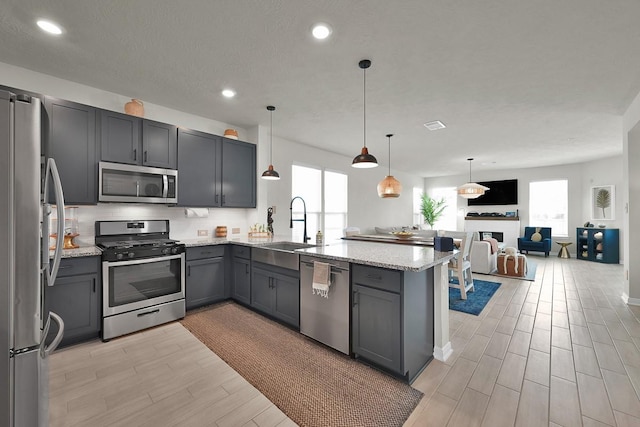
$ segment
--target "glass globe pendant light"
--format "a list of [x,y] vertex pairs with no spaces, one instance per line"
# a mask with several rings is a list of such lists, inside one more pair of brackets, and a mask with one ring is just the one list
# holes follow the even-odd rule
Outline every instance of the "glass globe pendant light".
[[271,112],[270,123],[270,162],[267,170],[264,171],[261,178],[267,180],[279,180],[280,178],[279,174],[274,168],[272,162],[272,151],[273,129],[273,111],[275,110],[275,106],[266,106],[267,110]]
[[366,144],[366,69],[371,66],[371,61],[367,59],[359,61],[359,66],[363,71],[363,136],[363,147],[360,154],[353,158],[352,167],[359,168],[372,168],[378,166],[377,159],[373,155],[369,154]]
[[393,134],[387,134],[389,149],[389,170],[388,174],[377,186],[378,196],[382,198],[398,198],[402,190],[402,186],[400,182],[391,175],[390,170],[391,157],[390,156],[390,141]]

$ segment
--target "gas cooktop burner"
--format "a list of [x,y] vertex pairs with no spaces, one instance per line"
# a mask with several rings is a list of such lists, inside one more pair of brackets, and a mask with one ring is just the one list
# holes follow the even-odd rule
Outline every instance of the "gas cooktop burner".
[[106,242],[98,243],[98,246],[107,249],[120,249],[136,247],[149,246],[169,246],[177,242],[176,240],[168,239],[154,239],[152,240],[129,240]]

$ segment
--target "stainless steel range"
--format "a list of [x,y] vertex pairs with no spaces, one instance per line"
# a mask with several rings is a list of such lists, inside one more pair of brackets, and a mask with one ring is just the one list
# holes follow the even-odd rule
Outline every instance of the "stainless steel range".
[[102,249],[103,315],[103,340],[105,340],[185,317],[184,285],[185,281],[185,249],[183,244],[169,238],[169,220],[147,220],[145,221],[96,221],[96,245]]

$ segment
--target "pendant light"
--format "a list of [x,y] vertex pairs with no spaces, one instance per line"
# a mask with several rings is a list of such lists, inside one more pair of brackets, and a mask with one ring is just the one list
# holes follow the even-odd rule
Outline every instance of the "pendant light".
[[280,180],[279,172],[275,171],[272,163],[272,151],[273,129],[273,111],[275,110],[275,106],[266,106],[267,110],[271,112],[270,123],[270,162],[267,170],[263,172],[261,178],[267,180]]
[[353,159],[352,167],[359,168],[371,168],[379,166],[376,159],[373,155],[370,155],[366,146],[366,69],[370,67],[371,61],[367,59],[359,61],[359,66],[363,71],[363,120],[363,147],[360,154]]
[[384,198],[398,198],[402,190],[402,186],[400,182],[391,175],[390,170],[391,157],[390,152],[390,141],[393,134],[387,134],[389,149],[389,171],[387,176],[377,185],[377,189],[379,197]]
[[468,158],[469,164],[469,182],[457,188],[457,194],[466,199],[475,199],[483,195],[486,191],[490,190],[488,187],[472,182],[471,177],[471,162],[475,159],[471,158]]

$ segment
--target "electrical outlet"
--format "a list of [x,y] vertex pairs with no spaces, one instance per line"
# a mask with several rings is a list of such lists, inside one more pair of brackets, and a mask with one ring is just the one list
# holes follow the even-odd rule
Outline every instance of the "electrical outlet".
[[240,228],[232,228],[232,234],[240,234]]
[[198,237],[205,237],[209,235],[208,230],[204,229],[202,230],[198,230],[197,233]]

